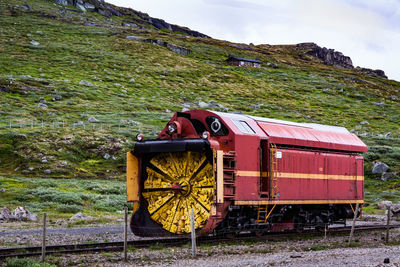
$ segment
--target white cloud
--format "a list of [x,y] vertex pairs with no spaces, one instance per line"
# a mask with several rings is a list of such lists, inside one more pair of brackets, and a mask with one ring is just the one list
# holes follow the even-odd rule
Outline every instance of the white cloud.
[[314,42],[320,45],[340,51],[351,57],[355,66],[383,69],[389,77],[400,81],[400,74],[395,63],[400,62],[400,0],[294,0],[272,0],[268,1],[256,0],[188,0],[184,1],[172,0],[168,1],[142,0],[133,1],[123,0],[107,0],[111,3],[132,8],[147,13],[151,16],[163,19],[170,23],[186,26],[215,38],[244,43],[294,44],[301,42]]

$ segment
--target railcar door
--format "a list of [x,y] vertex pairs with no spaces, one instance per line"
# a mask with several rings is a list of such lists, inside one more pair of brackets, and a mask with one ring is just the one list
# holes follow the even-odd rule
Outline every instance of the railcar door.
[[355,199],[362,200],[360,199],[364,199],[364,158],[361,156],[355,156],[355,189],[356,187],[355,194]]
[[269,166],[270,162],[269,145],[268,140],[262,140],[261,143],[260,147],[261,149],[260,154],[261,158],[260,163],[260,198],[268,198],[269,194]]

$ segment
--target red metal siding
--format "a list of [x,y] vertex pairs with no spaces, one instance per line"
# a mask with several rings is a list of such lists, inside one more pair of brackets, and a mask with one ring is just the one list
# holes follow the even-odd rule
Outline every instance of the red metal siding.
[[266,122],[258,122],[258,124],[269,137],[270,143],[293,145],[307,147],[312,147],[359,152],[366,152],[367,148],[363,142],[355,135],[350,133],[342,132],[327,131],[304,127]]
[[278,195],[277,199],[282,200],[344,200],[363,199],[363,175],[356,163],[357,156],[353,155],[326,153],[283,149],[278,149],[282,154],[282,158],[278,159],[277,171],[278,177]]
[[259,193],[260,184],[259,186],[260,178],[259,179],[260,169],[260,138],[256,135],[235,135],[235,151],[239,151],[241,152],[236,154],[236,169],[241,170],[251,170],[259,176],[253,176],[240,175],[236,176],[236,184],[235,182],[236,190],[235,199],[248,200],[255,200],[259,199]]

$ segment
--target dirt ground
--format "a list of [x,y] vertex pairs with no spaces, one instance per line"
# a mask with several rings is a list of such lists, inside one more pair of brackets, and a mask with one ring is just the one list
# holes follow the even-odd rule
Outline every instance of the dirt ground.
[[[122,252],[107,252],[82,255],[71,255],[49,256],[47,260],[60,266],[324,266],[400,266],[400,229],[393,229],[391,233],[391,240],[389,244],[384,244],[384,231],[364,232],[355,234],[352,244],[348,246],[348,234],[332,235],[312,237],[294,237],[289,240],[279,241],[275,240],[235,242],[212,245],[198,245],[197,250],[197,255],[194,259],[191,254],[191,244],[181,247],[167,247],[156,245],[146,249],[130,249],[128,253],[128,262],[123,261]],[[385,259],[389,259],[389,263],[384,263]]]
[[[197,256],[192,258],[190,244],[180,247],[167,247],[156,244],[146,249],[139,249],[131,248],[128,253],[128,262],[123,261],[122,252],[109,252],[74,255],[49,255],[47,260],[60,266],[206,266],[345,266],[400,266],[400,229],[393,229],[390,233],[391,240],[389,244],[384,244],[385,231],[363,232],[356,232],[352,244],[348,246],[348,234],[327,234],[326,239],[322,233],[321,236],[294,236],[284,240],[246,241],[238,241],[209,245],[198,245],[197,250]],[[86,225],[82,227],[49,229],[48,244],[70,244],[88,242],[122,241],[122,225],[110,225],[98,226],[90,228]],[[33,245],[40,245],[41,233],[39,229],[30,229],[25,225],[21,228],[14,224],[10,229],[3,223],[0,233],[0,247],[9,247]],[[385,216],[371,216],[357,222],[357,225],[366,224],[382,224]],[[128,239],[134,240],[139,238],[130,233]],[[387,257],[390,263],[383,263]],[[393,224],[398,224],[398,221],[392,220]]]

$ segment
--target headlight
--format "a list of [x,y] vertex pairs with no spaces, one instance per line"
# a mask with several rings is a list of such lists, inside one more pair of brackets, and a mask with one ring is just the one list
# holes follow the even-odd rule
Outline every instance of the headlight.
[[210,135],[208,131],[204,131],[202,134],[202,138],[204,139],[208,139]]
[[168,125],[168,132],[171,134],[175,133],[177,129],[176,125],[173,123],[172,123]]
[[136,139],[139,143],[140,142],[144,140],[144,135],[140,133],[138,135],[137,133]]

